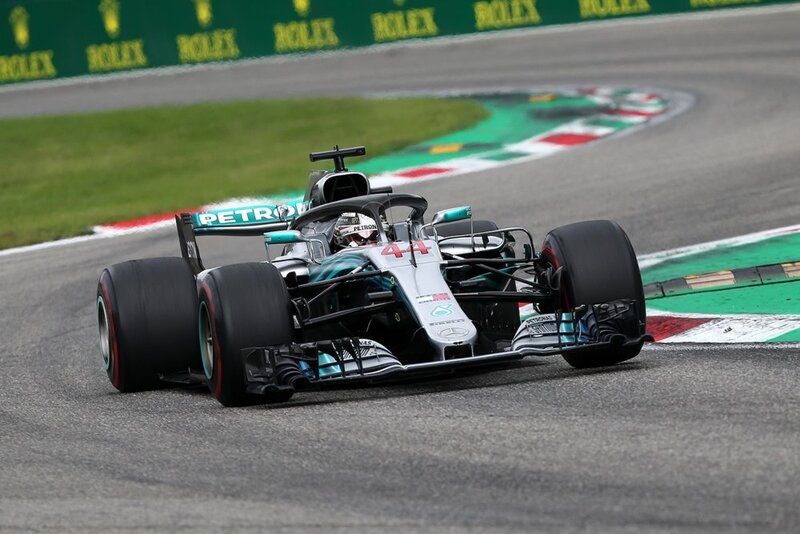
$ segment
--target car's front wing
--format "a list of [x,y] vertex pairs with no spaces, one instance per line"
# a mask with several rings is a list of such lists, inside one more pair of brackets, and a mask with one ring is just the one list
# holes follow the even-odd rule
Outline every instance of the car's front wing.
[[[346,338],[299,344],[249,348],[242,351],[248,393],[261,394],[283,390],[316,390],[344,384],[371,383],[448,374],[457,370],[534,356],[545,356],[583,352],[590,359],[593,352],[625,349],[653,339],[644,332],[644,325],[639,325],[636,304],[630,301],[617,301],[586,307],[579,311],[539,315],[524,321],[508,347],[495,353],[474,355],[470,354],[450,359],[403,365],[386,347],[370,339]],[[471,353],[474,348],[464,345],[465,352]]]

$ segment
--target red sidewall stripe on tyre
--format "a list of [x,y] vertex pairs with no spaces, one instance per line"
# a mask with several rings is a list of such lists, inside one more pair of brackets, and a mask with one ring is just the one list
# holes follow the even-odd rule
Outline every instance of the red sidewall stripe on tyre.
[[222,375],[223,373],[221,361],[221,352],[219,342],[219,336],[217,335],[215,307],[211,290],[207,283],[201,284],[201,290],[206,297],[206,302],[209,314],[209,320],[212,332],[214,343],[214,352],[213,356],[214,362],[214,367],[212,371],[211,381],[213,396],[218,400],[222,394]]
[[[555,268],[557,271],[560,267],[560,264],[558,258],[553,250],[548,246],[542,248],[542,253],[545,257]],[[564,307],[565,311],[571,310],[569,299],[566,290],[561,292],[562,299],[562,303],[561,303]]]
[[110,347],[111,353],[111,364],[113,368],[112,377],[112,385],[118,389],[120,386],[120,359],[115,326],[114,321],[114,317],[108,290],[102,282],[100,288],[108,318],[109,332],[111,339]]

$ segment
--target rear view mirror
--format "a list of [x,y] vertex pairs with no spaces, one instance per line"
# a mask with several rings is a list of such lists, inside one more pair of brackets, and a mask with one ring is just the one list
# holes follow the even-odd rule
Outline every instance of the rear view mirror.
[[[309,259],[313,262],[317,262],[315,255],[320,253],[324,257],[325,244],[317,237],[303,235],[299,230],[283,230],[277,231],[267,232],[263,234],[264,238],[267,261],[272,262],[269,251],[270,245],[289,245],[299,243],[305,243],[308,253]],[[313,246],[314,243],[318,243],[318,247]],[[322,252],[315,253],[315,249]]]
[[463,206],[461,207],[452,208],[436,212],[432,218],[431,225],[468,219],[472,217],[471,206]]
[[290,244],[294,243],[305,242],[306,240],[299,230],[285,230],[283,231],[278,231],[268,232],[264,234],[265,245],[284,244]]

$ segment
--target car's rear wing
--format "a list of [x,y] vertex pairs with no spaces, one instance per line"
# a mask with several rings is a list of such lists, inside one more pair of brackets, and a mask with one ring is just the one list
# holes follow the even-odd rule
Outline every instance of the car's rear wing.
[[286,230],[291,221],[307,210],[307,203],[302,200],[295,200],[280,205],[268,204],[217,209],[176,215],[176,222],[182,255],[189,263],[196,275],[204,269],[196,239],[198,235],[260,236],[267,232]]
[[288,223],[307,210],[307,203],[301,199],[278,205],[268,204],[216,209],[197,212],[190,214],[193,233],[197,235],[258,235],[268,231],[285,229]]

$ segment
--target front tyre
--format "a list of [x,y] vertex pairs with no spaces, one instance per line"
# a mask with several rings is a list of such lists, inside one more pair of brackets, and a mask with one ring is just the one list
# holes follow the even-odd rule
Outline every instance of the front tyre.
[[265,396],[254,396],[246,394],[243,348],[290,344],[293,340],[293,327],[289,294],[281,274],[273,265],[265,263],[245,263],[225,266],[209,271],[200,284],[198,314],[200,352],[203,367],[212,395],[225,406],[239,406],[261,402],[281,402],[289,399],[292,393],[282,392],[269,394]]
[[96,305],[101,351],[104,366],[113,386],[120,391],[125,392],[164,387],[159,376],[186,371],[199,365],[196,318],[197,296],[194,277],[188,264],[181,258],[166,257],[130,261],[114,265],[104,270],[99,278],[96,297]]
[[[639,268],[634,251],[626,234],[617,223],[605,220],[574,223],[552,230],[545,238],[541,254],[556,268],[564,267],[561,282],[561,301],[552,307],[571,312],[575,306],[596,304],[624,299],[635,301],[638,314],[638,329],[624,333],[627,337],[638,338],[644,335],[646,316],[644,295]],[[576,368],[602,367],[616,364],[634,357],[641,351],[642,343],[634,345],[611,349],[593,349],[562,355],[568,364]]]

